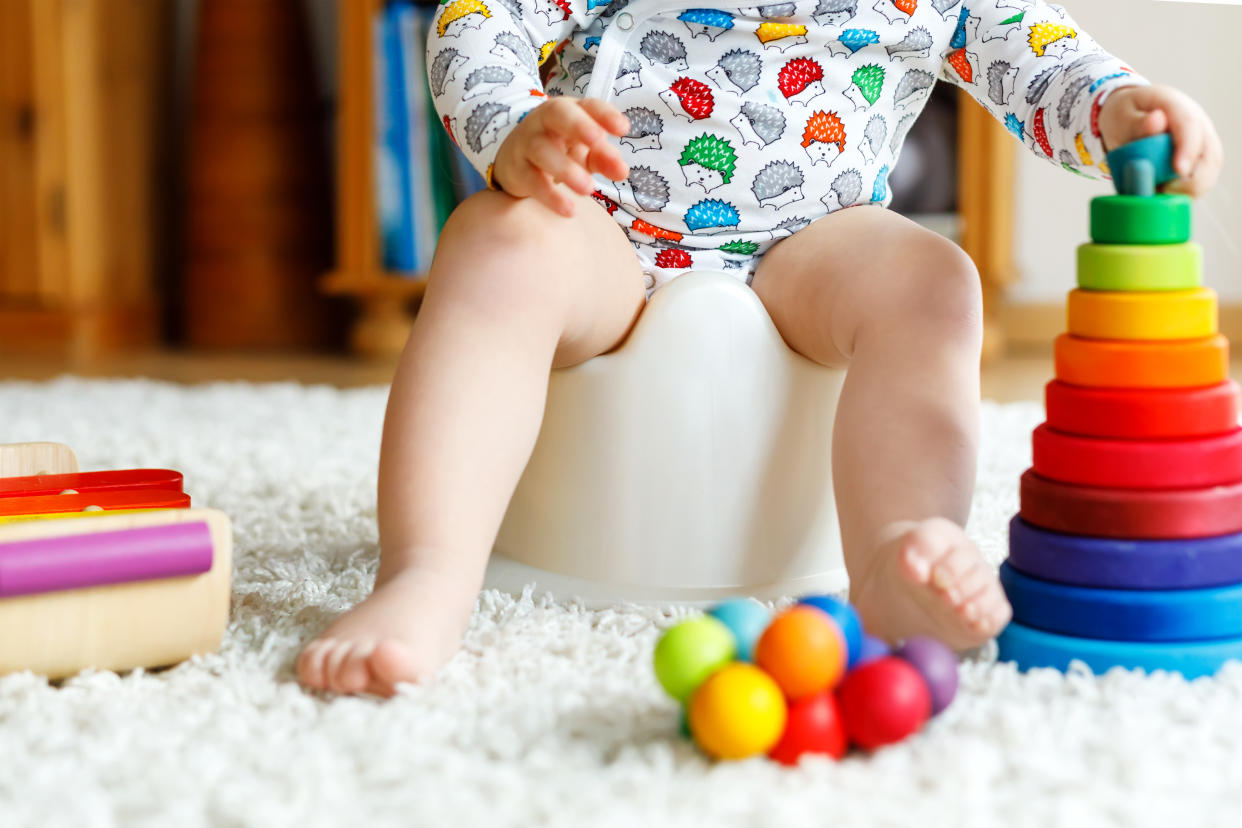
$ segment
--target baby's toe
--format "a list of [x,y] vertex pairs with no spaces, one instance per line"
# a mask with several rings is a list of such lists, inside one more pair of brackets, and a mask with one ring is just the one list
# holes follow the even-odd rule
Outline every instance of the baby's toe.
[[989,633],[994,635],[1000,632],[1012,619],[1013,614],[1011,605],[998,585],[995,594],[995,601],[990,614]]
[[962,538],[962,531],[948,520],[932,519],[921,522],[915,529],[906,533],[901,542],[902,546],[901,558],[906,575],[917,582],[925,584],[932,583],[936,567]]
[[973,602],[975,598],[979,597],[992,586],[997,583],[997,577],[993,569],[977,558],[956,580],[956,588],[953,602],[956,607],[963,608]]
[[420,680],[417,667],[408,647],[395,639],[388,639],[378,643],[368,660],[372,683],[369,691],[381,695],[390,696],[395,694],[397,684],[404,682],[415,683]]
[[931,576],[931,570],[935,559],[932,553],[914,538],[909,538],[904,541],[900,555],[901,567],[906,577],[920,584],[927,584]]
[[1010,606],[1000,586],[996,584],[987,586],[965,604],[963,612],[969,623],[977,630],[990,636],[995,635],[1009,622],[1012,612]]
[[967,546],[952,543],[932,566],[931,575],[931,584],[947,597],[950,603],[956,606],[968,595],[965,585],[980,563],[978,553]]
[[340,693],[351,694],[361,692],[366,688],[370,678],[368,663],[369,656],[374,651],[374,642],[366,641],[353,644],[347,649],[340,659],[336,669],[333,683],[333,690]]
[[332,692],[340,692],[338,688],[337,683],[340,667],[353,645],[353,641],[346,641],[334,640],[325,655],[323,664],[324,688]]
[[327,685],[324,670],[325,658],[334,642],[330,639],[317,639],[305,645],[297,661],[297,673],[300,681],[303,685],[315,689],[326,689]]

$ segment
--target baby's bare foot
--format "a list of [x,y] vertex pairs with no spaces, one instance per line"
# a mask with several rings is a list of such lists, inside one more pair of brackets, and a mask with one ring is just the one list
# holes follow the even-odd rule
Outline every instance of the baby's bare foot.
[[867,570],[851,583],[851,600],[855,603],[869,632],[892,642],[917,633],[934,636],[957,651],[976,647],[996,635],[1012,616],[997,577],[962,528],[944,518],[894,524],[884,536]]
[[395,693],[395,685],[402,682],[418,683],[427,681],[455,653],[472,610],[477,588],[468,580],[410,566],[378,581],[372,595],[332,623],[320,636],[305,646],[295,665],[300,682],[310,688],[348,694],[364,692],[388,697]]

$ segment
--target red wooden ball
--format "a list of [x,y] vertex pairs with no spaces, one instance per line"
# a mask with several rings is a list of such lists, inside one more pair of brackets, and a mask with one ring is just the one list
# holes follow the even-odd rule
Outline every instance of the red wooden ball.
[[849,745],[837,701],[831,690],[825,690],[789,704],[785,729],[779,741],[768,753],[771,758],[787,765],[795,765],[804,753],[825,754],[837,759],[843,757]]
[[912,666],[899,658],[888,656],[867,663],[848,673],[836,693],[846,732],[851,742],[869,751],[899,741],[918,730],[930,716],[932,706],[930,690],[922,675]]

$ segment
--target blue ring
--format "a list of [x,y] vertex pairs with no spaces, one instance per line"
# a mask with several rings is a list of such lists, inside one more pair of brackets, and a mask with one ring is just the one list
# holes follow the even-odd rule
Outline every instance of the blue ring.
[[1166,590],[1210,587],[1242,582],[1242,533],[1192,539],[1160,540],[1139,540],[1093,537],[1065,534],[1040,529],[1015,516],[1009,524],[1009,563],[1018,572],[1041,580],[1079,586],[1118,589]]
[[1025,576],[1006,563],[1000,566],[1000,580],[1013,609],[1013,620],[1042,630],[1083,637],[1121,641],[1193,641],[1242,637],[1242,584],[1183,590],[1114,590],[1064,585]]
[[1010,623],[997,638],[999,648],[998,661],[1014,662],[1021,671],[1043,667],[1066,671],[1071,660],[1081,660],[1094,674],[1103,674],[1113,667],[1140,668],[1150,671],[1165,670],[1181,673],[1187,679],[1213,675],[1229,660],[1242,661],[1242,637],[1209,641],[1166,643],[1130,642],[1077,638],[1040,631],[1017,623]]

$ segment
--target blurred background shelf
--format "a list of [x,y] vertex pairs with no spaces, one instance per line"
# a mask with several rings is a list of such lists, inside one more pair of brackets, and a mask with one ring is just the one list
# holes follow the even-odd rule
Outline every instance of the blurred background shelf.
[[[116,349],[162,347],[341,352],[343,311],[352,312],[347,351],[391,360],[401,350],[425,286],[424,274],[386,270],[376,192],[376,23],[386,0],[185,0],[156,4],[138,0],[5,0],[0,3],[0,350],[52,348],[87,358]],[[959,242],[979,265],[986,299],[988,355],[1003,349],[1000,305],[1014,274],[1014,142],[972,100],[943,84],[912,131],[892,178],[894,207]]]
[[382,265],[377,202],[375,191],[375,19],[385,5],[384,0],[339,0],[337,7],[338,49],[337,169],[337,269],[320,282],[321,289],[329,294],[353,297],[358,303],[358,314],[349,336],[350,348],[356,355],[368,357],[389,357],[401,351],[413,319],[412,305],[421,298],[425,284],[425,275],[387,272]]
[[193,58],[190,76],[186,169],[184,263],[177,315],[185,345],[203,349],[249,349],[294,351],[339,350],[345,307],[316,291],[316,282],[334,263],[331,157],[306,3],[283,0],[197,0],[194,5]]
[[170,80],[165,70],[173,45],[167,34],[173,14],[170,4],[125,0],[3,0],[0,4],[0,349],[7,351],[54,350],[79,355],[158,341],[161,305],[156,276],[168,253],[160,241],[165,198],[158,179],[167,162],[167,119],[161,116]]
[[350,349],[355,355],[366,358],[390,358],[400,353],[405,344],[413,318],[412,306],[421,298],[427,281],[420,275],[389,272],[376,267],[370,270],[364,269],[343,270],[329,275],[320,282],[320,287],[326,294],[352,297],[358,305],[358,313],[349,335]]
[[[374,25],[384,0],[0,0],[0,368],[6,376],[37,376],[34,368],[100,374],[91,362],[171,375],[176,359],[194,360],[200,378],[218,366],[222,377],[270,376],[250,363],[265,354],[294,377],[319,377],[301,357],[315,353],[347,374],[350,361],[372,379],[391,369],[425,287],[420,274],[385,270],[375,195]],[[971,100],[942,83],[913,129],[890,179],[896,210],[959,242],[979,265],[986,304],[986,352],[1045,353],[1064,327],[1064,295],[1074,284],[1076,246],[1083,241],[1087,202],[1111,186],[1058,170],[1020,147]],[[1211,4],[1155,4],[1139,18],[1125,14],[1127,0],[1074,0],[1075,21],[1148,78],[1188,89],[1212,115],[1226,147],[1242,142],[1242,117],[1232,73],[1219,71],[1232,46],[1231,8]],[[1242,165],[1226,165],[1219,185],[1200,201],[1194,234],[1204,248],[1206,283],[1221,295],[1221,331],[1235,341],[1242,338],[1242,256],[1237,240],[1242,221]],[[343,323],[319,345],[292,338],[284,344],[212,344],[189,335],[195,313],[215,313],[217,334],[302,332],[297,302],[330,305],[340,324],[353,312],[348,347]],[[204,185],[230,180],[231,209],[207,198],[212,187],[194,188],[193,134],[199,93],[206,92],[216,124],[199,143]],[[267,217],[280,230],[285,182],[312,208],[312,221],[282,235],[252,235]],[[279,87],[286,97],[269,97],[269,116],[283,106],[298,118],[299,127],[281,136],[260,128],[282,123],[245,106]],[[219,217],[201,226],[232,255],[188,243],[194,213]],[[201,61],[201,48],[213,29],[221,59]],[[223,9],[242,29],[200,24]],[[226,291],[204,261],[218,256],[216,274],[237,276]],[[1195,42],[1194,50],[1153,50],[1152,43]],[[260,19],[293,21],[269,34],[259,34]],[[272,273],[295,260],[297,275],[285,282]],[[203,290],[191,295],[189,274],[197,269]],[[338,358],[346,352],[383,356],[373,361]]]

